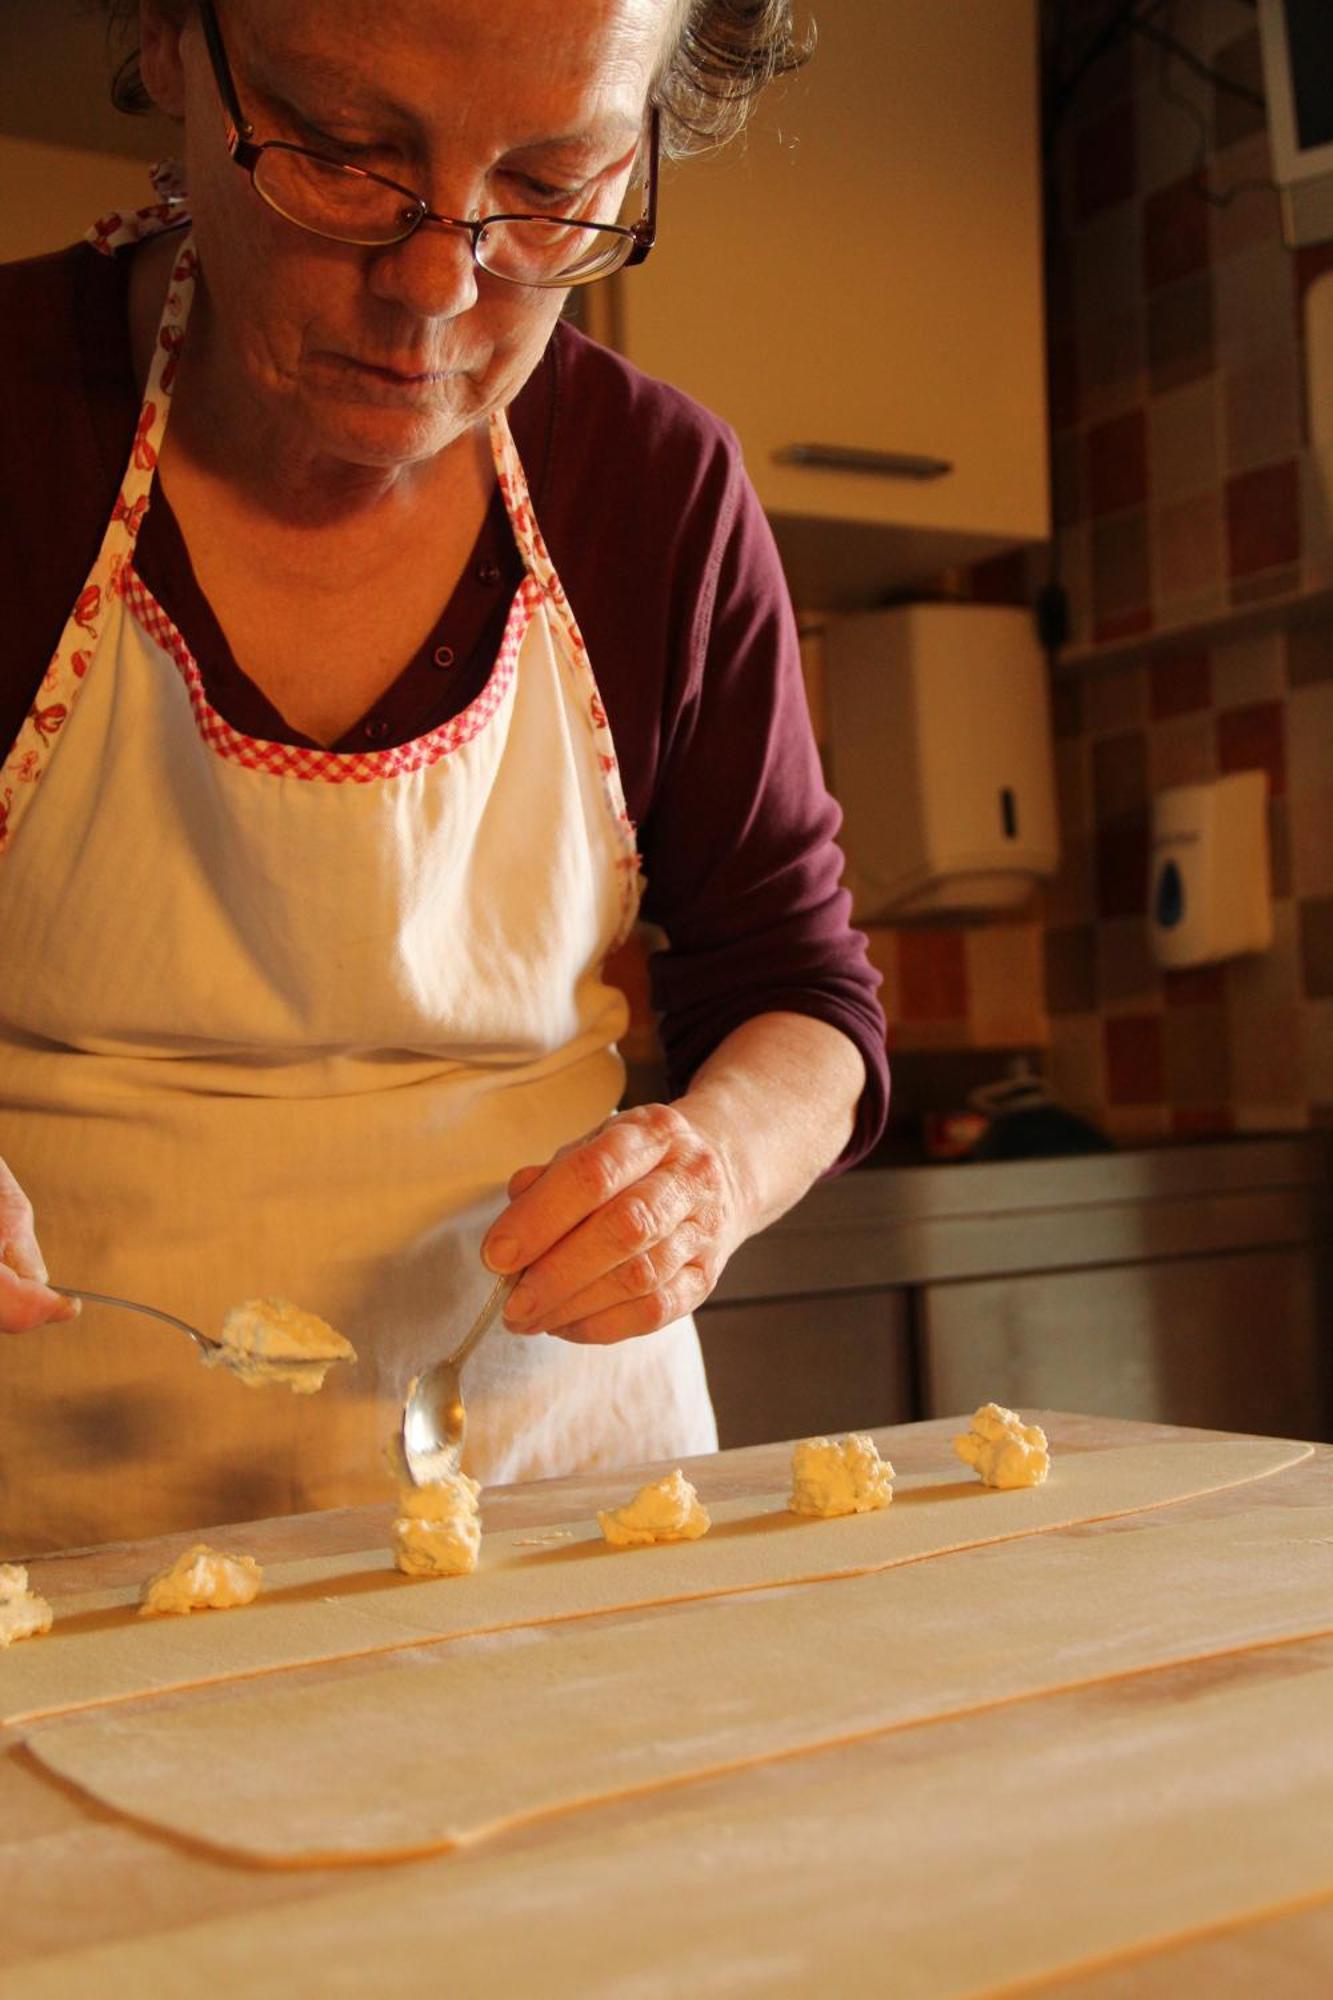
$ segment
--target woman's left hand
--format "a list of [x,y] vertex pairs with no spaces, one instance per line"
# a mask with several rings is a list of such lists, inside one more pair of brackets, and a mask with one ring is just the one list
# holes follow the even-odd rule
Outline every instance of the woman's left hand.
[[720,1145],[702,1131],[678,1106],[655,1104],[627,1109],[593,1133],[561,1149],[546,1166],[523,1166],[508,1181],[509,1204],[483,1243],[483,1258],[492,1269],[525,1271],[505,1310],[505,1324],[519,1332],[545,1331],[582,1344],[607,1344],[654,1331],[692,1311],[710,1294],[729,1257],[750,1230],[737,1178]]

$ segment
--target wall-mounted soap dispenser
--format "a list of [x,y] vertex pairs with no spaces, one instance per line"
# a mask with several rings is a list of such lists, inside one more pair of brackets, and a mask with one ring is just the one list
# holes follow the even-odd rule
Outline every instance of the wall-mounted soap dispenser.
[[1273,937],[1267,814],[1268,780],[1263,771],[1245,771],[1204,783],[1167,789],[1155,796],[1149,892],[1149,924],[1156,961],[1169,970],[1193,967],[1268,949]]
[[966,916],[1013,908],[1028,898],[1038,878],[1055,873],[1059,853],[1046,663],[1030,611],[1018,606],[924,602],[830,620],[825,632],[824,673],[832,786],[845,815],[842,840],[856,917],[895,922],[938,915]]

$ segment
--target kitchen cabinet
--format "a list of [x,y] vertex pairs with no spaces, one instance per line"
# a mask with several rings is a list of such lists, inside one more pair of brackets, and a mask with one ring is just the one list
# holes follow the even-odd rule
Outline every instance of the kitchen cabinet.
[[[737,428],[753,480],[774,525],[798,603],[865,604],[901,582],[1048,536],[1048,498],[1044,382],[1036,8],[1033,0],[843,0],[819,12],[817,53],[801,73],[770,88],[740,143],[664,167],[658,244],[645,266],[622,274],[603,298],[588,296],[592,330],[608,335],[638,365],[679,385]],[[948,470],[925,477],[789,463],[791,447],[811,446],[942,463]]]
[[1021,1408],[1073,1408],[1092,1415],[1333,1438],[1331,1152],[1321,1134],[1063,1159],[864,1171],[818,1185],[788,1215],[738,1251],[698,1319],[707,1366],[718,1366],[719,1420],[729,1444],[879,1424],[886,1395],[915,1418],[961,1414],[990,1399]]

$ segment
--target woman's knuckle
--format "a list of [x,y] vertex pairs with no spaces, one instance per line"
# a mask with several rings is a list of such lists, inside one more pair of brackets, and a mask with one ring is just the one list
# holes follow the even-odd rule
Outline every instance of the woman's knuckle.
[[654,1240],[657,1233],[657,1220],[650,1203],[642,1196],[630,1196],[618,1203],[611,1218],[618,1246],[629,1254]]

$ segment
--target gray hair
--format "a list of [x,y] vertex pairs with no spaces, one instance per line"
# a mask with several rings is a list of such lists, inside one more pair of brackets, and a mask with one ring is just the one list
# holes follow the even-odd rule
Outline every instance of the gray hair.
[[[793,25],[793,0],[683,0],[681,25],[676,43],[659,76],[652,96],[661,109],[663,151],[677,157],[720,145],[740,131],[756,98],[769,82],[802,66],[813,49],[813,30],[799,36]],[[108,19],[110,40],[120,55],[111,86],[112,102],[122,111],[141,114],[153,108],[139,70],[137,40],[138,0],[100,0]],[[180,0],[184,12],[190,0]]]

